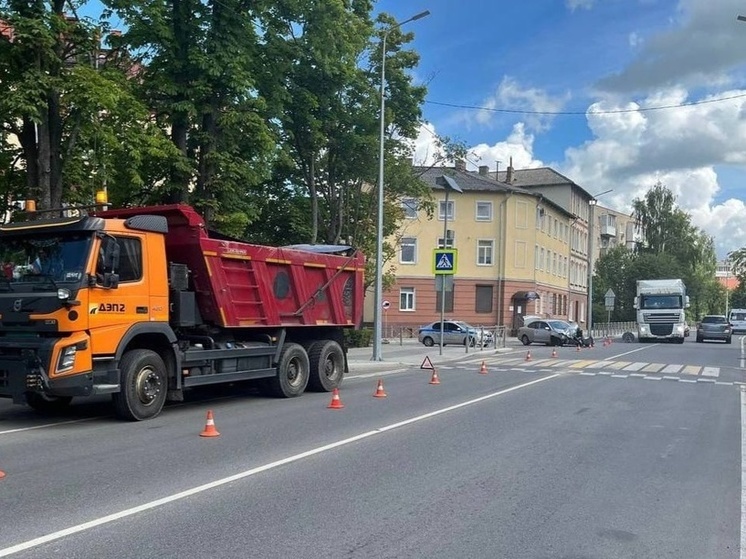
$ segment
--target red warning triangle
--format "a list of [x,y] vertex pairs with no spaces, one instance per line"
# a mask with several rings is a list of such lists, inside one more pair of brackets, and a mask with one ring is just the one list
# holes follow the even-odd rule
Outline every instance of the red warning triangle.
[[420,368],[423,369],[429,369],[433,371],[434,367],[428,356],[426,356],[422,363]]

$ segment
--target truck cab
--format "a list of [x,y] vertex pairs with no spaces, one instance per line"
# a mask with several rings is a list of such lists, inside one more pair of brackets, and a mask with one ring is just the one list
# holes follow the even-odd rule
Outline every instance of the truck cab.
[[658,341],[673,341],[677,343],[684,343],[687,327],[684,308],[688,308],[690,304],[683,281],[679,279],[663,279],[659,280],[637,280],[637,294],[634,301],[638,331],[638,338],[639,342]]

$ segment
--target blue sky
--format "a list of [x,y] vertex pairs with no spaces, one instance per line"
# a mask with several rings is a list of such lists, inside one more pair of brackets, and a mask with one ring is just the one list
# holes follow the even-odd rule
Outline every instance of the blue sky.
[[[515,168],[551,165],[592,193],[615,189],[599,203],[623,211],[658,180],[674,192],[681,207],[691,213],[693,222],[714,237],[719,256],[746,245],[746,66],[746,23],[736,22],[738,13],[746,14],[746,0],[534,0],[519,2],[456,2],[445,0],[381,0],[376,7],[402,20],[427,9],[432,15],[405,26],[416,35],[412,46],[422,55],[416,78],[428,83],[429,91],[423,113],[430,130],[465,142],[471,148],[470,165],[505,166],[512,155]],[[435,103],[515,110],[581,113],[562,116],[496,113],[442,106]],[[423,128],[416,157],[421,163],[431,153],[430,134]],[[588,111],[613,111],[695,103],[694,106],[588,115]],[[703,103],[727,97],[733,99]]]

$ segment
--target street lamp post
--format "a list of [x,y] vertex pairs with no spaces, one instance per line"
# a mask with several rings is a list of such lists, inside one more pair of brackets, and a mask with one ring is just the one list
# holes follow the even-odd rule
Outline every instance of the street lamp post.
[[589,263],[587,281],[587,330],[589,337],[591,334],[593,316],[593,282],[594,260],[594,253],[595,249],[594,245],[595,231],[595,208],[597,204],[597,198],[609,193],[614,189],[609,189],[593,196],[589,202],[589,222],[588,227],[589,231],[588,250],[588,259]]
[[386,44],[389,33],[407,23],[420,19],[429,15],[430,11],[424,11],[408,19],[393,25],[384,31],[382,40],[381,63],[380,104],[379,167],[378,188],[377,193],[378,197],[376,247],[376,272],[375,283],[373,352],[371,360],[376,361],[382,361],[381,347],[382,343],[382,319],[383,277],[383,222],[384,200],[384,154],[385,132],[385,74]]

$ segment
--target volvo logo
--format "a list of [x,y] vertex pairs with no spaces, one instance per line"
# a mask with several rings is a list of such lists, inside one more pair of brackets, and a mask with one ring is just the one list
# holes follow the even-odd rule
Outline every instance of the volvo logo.
[[20,312],[22,309],[23,304],[23,300],[21,299],[16,299],[13,304],[13,310],[16,312]]

